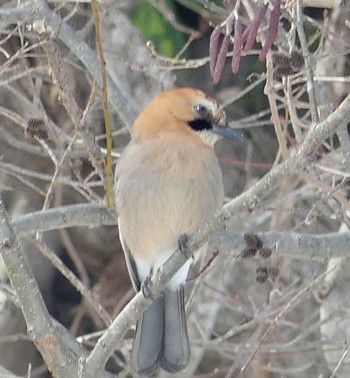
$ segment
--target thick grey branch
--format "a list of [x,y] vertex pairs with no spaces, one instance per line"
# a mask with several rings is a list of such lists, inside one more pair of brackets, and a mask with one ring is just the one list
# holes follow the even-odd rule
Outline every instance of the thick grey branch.
[[[48,368],[54,376],[58,377],[69,376],[79,376],[79,358],[83,358],[86,353],[85,349],[80,346],[71,337],[66,330],[58,332],[48,312],[36,282],[28,264],[25,256],[22,252],[20,245],[10,223],[2,201],[0,196],[0,231],[1,253],[10,281],[14,288],[25,319],[27,324],[28,332],[42,355],[46,363]],[[68,339],[70,344],[74,343],[74,351],[69,348],[65,339]],[[75,353],[78,348],[79,356]]]
[[[110,214],[106,208],[98,205],[88,204],[82,204],[78,205],[73,205],[41,211],[31,213],[17,218],[12,221],[12,225],[16,233],[21,236],[33,234],[36,232],[44,232],[59,229],[73,227],[77,226],[98,227],[102,225],[117,225],[117,219],[115,215]],[[314,259],[322,262],[330,258],[339,257],[349,257],[350,233],[332,233],[319,235],[276,232],[264,232],[258,234],[264,242],[264,245],[270,247],[277,247],[277,253],[287,257],[302,259]],[[226,231],[215,234],[211,240],[209,245],[211,249],[216,249],[223,253],[234,253],[242,250],[245,246],[242,233],[238,233]]]
[[77,205],[73,205],[41,211],[35,212],[25,215],[13,220],[12,224],[17,234],[28,235],[38,232],[41,232],[77,226],[93,226],[97,227],[103,225],[117,225],[117,218],[109,213],[106,208],[98,205],[88,204],[81,204]]
[[[274,254],[295,259],[314,260],[325,264],[330,258],[341,257],[350,257],[350,232],[340,233],[336,232],[332,233],[316,235],[312,234],[304,234],[277,232],[265,232],[257,234],[263,241],[266,247],[272,248]],[[225,231],[217,234],[209,243],[209,248],[213,250],[219,250],[220,253],[231,254],[235,257],[240,257],[240,252],[244,247],[242,234]]]

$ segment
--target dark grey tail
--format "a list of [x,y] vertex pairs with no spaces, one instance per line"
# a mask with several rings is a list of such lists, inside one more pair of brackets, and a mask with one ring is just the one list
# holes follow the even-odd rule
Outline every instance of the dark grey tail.
[[156,372],[160,367],[170,372],[175,373],[184,370],[188,363],[190,358],[190,352],[185,311],[184,294],[182,285],[177,291],[169,291],[162,297],[153,302],[147,310],[143,314],[137,325],[135,337],[132,350],[132,365],[134,370],[137,374],[150,376]]
[[188,336],[186,316],[185,311],[184,290],[182,286],[176,291],[170,291],[166,293],[164,298],[165,304],[165,332],[163,356],[161,362],[161,367],[165,370],[175,373],[184,370],[188,363],[190,358],[190,349]]
[[132,365],[135,372],[140,375],[150,376],[158,370],[163,352],[164,313],[164,296],[154,301],[144,312],[137,324],[135,337],[132,349]]

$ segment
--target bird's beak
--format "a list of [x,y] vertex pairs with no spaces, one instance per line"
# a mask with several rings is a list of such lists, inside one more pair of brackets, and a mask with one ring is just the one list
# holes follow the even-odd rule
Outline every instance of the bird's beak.
[[231,128],[227,125],[226,116],[226,115],[222,108],[220,107],[215,117],[214,118],[212,131],[216,134],[217,134],[228,139],[241,141],[243,138],[243,134],[237,130]]
[[212,130],[214,133],[224,137],[228,139],[241,141],[243,138],[243,134],[237,130],[234,129],[227,126],[227,125],[223,127],[222,125],[214,124],[213,123],[213,128]]

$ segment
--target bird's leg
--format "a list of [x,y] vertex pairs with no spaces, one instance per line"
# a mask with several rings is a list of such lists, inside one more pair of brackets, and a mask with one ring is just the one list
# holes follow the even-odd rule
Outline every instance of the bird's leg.
[[183,256],[187,258],[187,254],[188,242],[189,239],[187,234],[182,234],[179,239],[178,241],[178,245],[179,249]]

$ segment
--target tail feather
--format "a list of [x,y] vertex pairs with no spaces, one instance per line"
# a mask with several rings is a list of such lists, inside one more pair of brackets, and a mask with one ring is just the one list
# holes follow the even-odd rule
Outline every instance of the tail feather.
[[183,371],[188,364],[190,357],[190,350],[185,310],[184,291],[183,287],[181,286],[175,291],[168,291],[165,293],[164,300],[165,308],[164,319],[164,346],[163,355],[161,361],[161,366],[164,370],[175,373]]
[[139,375],[148,376],[155,374],[160,367],[169,372],[176,373],[184,370],[188,363],[190,358],[190,350],[185,310],[184,294],[184,290],[181,285],[176,291],[167,291],[163,297],[159,298],[150,305],[143,314],[137,325],[135,337],[132,349],[132,353],[131,357],[133,370]]
[[131,362],[132,360],[132,366],[135,372],[140,375],[152,376],[159,368],[163,353],[164,315],[164,296],[154,301],[145,311],[137,324],[135,337],[132,349]]

